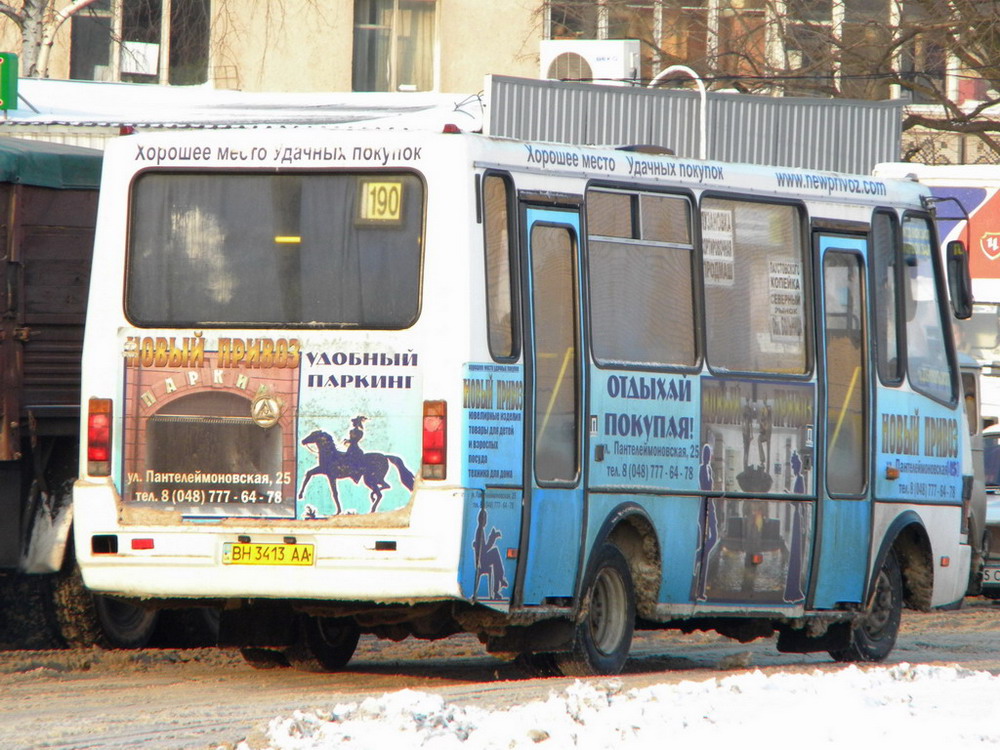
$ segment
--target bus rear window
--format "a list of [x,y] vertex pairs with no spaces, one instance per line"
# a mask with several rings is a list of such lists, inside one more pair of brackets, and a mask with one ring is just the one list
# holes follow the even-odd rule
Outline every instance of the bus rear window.
[[406,173],[303,174],[149,173],[140,176],[133,185],[126,290],[126,313],[133,324],[149,326],[300,326],[368,328],[404,328],[413,323],[418,313],[424,204],[423,185],[416,176]]

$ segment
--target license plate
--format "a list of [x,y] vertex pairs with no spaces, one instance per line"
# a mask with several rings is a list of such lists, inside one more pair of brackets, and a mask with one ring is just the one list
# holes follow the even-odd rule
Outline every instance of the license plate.
[[284,544],[248,543],[224,543],[222,564],[233,565],[266,565],[289,566],[311,566],[314,561],[314,546],[310,544]]
[[1000,567],[988,567],[983,570],[983,583],[993,583],[1000,584]]

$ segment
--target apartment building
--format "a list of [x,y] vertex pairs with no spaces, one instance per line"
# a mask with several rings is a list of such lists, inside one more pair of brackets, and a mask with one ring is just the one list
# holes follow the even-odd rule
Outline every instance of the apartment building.
[[[487,72],[531,77],[538,73],[538,43],[543,34],[539,0],[252,0],[96,0],[70,17],[59,29],[48,60],[47,77],[63,79],[192,85],[208,83],[216,87],[254,91],[408,91],[477,92]],[[20,32],[10,19],[0,16],[0,31],[5,49],[20,52]]]

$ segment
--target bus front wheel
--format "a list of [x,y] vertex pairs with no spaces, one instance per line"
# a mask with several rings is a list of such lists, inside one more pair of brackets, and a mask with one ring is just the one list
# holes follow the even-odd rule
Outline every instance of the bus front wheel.
[[573,648],[570,652],[556,654],[555,658],[559,671],[566,676],[582,676],[619,673],[627,660],[634,628],[635,614],[634,586],[627,561],[618,547],[608,543],[601,546],[592,564],[585,589],[582,616],[575,629]]
[[901,619],[903,591],[901,569],[894,550],[890,550],[876,578],[874,590],[866,610],[851,626],[847,645],[843,648],[831,650],[830,654],[835,660],[843,662],[878,662],[884,660],[894,647],[898,633]]

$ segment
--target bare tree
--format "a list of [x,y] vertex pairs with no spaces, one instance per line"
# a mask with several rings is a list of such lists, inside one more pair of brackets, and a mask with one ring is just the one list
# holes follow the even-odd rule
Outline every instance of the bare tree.
[[988,0],[552,0],[546,4],[552,37],[637,38],[643,42],[647,79],[671,63],[693,67],[711,87],[770,94],[878,99],[900,96],[927,107],[909,108],[903,129],[922,128],[934,131],[977,136],[1000,158],[1000,120],[987,115],[1000,99],[1000,2]]
[[57,33],[65,21],[97,0],[74,0],[58,8],[55,0],[25,0],[19,5],[0,1],[0,14],[14,22],[20,28],[22,43],[20,52],[21,74],[26,77],[47,77],[49,56]]

